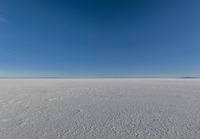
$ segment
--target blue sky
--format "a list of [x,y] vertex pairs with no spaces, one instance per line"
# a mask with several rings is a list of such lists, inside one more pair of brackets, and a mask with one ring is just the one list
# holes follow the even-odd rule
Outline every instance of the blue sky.
[[115,0],[0,0],[0,76],[92,76],[155,75],[183,75],[200,74],[200,2],[191,0],[186,1],[184,0],[177,1],[177,0]]

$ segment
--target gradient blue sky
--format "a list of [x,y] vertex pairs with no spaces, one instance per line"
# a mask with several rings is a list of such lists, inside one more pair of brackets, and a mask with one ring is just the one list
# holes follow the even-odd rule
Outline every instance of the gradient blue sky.
[[200,74],[200,1],[188,0],[189,1],[181,0],[180,1],[174,0],[0,0],[0,76],[98,76],[141,75],[179,75]]

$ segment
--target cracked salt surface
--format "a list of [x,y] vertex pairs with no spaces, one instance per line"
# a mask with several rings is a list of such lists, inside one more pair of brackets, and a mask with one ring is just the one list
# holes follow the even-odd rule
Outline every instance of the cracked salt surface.
[[75,139],[73,138],[88,139],[98,138],[100,139],[115,138],[123,139],[123,138],[146,139],[200,139],[200,80],[196,79],[44,79],[0,79],[0,139]]

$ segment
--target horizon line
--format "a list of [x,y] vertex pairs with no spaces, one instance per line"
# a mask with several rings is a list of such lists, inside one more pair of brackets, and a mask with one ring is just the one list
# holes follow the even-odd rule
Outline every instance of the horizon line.
[[111,76],[113,75],[108,76],[104,75],[106,76],[0,76],[0,79],[91,79],[89,78],[93,79],[98,78],[96,79],[101,78],[130,78],[128,79],[133,78],[168,78],[185,79],[196,79],[200,78],[200,76],[198,75],[190,75],[186,76],[176,75],[126,75],[128,76],[124,75],[120,76],[121,75],[115,76],[116,75]]

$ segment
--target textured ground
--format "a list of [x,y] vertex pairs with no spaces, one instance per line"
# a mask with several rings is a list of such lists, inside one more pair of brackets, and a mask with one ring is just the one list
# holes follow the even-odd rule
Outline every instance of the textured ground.
[[80,139],[91,139],[95,138],[100,139],[107,139],[111,138],[116,139],[130,138],[139,139],[200,139],[200,80],[185,79],[0,79],[0,139],[71,139],[75,138]]

